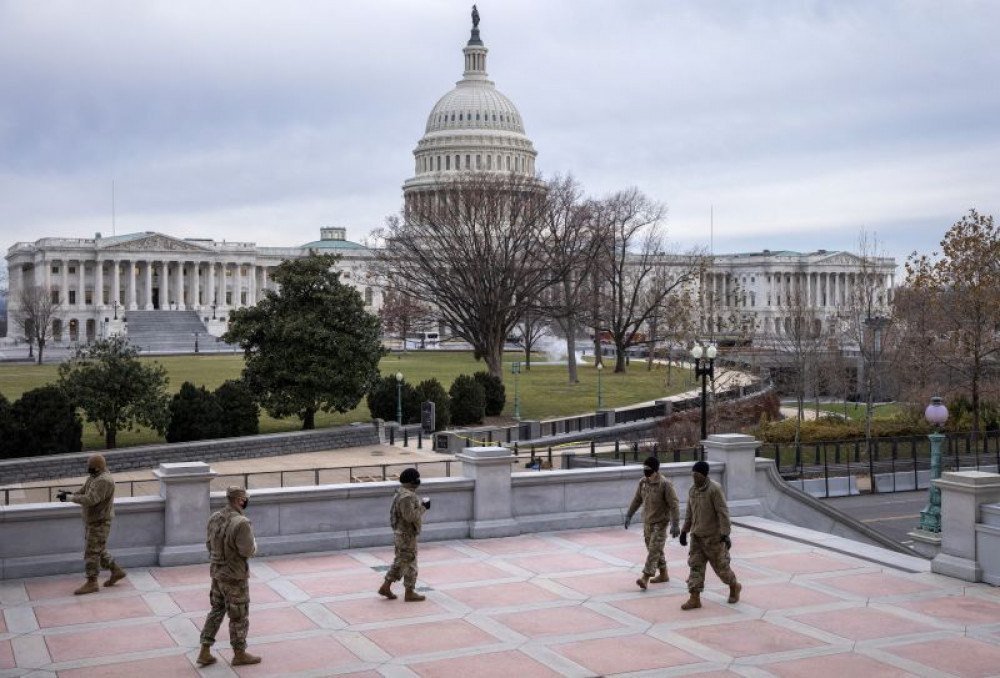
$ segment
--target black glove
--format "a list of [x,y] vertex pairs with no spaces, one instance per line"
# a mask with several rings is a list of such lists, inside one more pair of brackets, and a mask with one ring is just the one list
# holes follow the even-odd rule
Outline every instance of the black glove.
[[683,531],[681,532],[680,533],[679,542],[681,546],[687,546],[688,543],[687,538],[687,532]]
[[670,531],[670,534],[672,538],[677,538],[680,534],[680,532],[679,527],[675,526],[673,526]]
[[721,543],[725,544],[727,550],[730,550],[732,546],[731,540],[729,535],[723,535],[721,538]]
[[424,508],[429,510],[431,506],[431,499],[426,497],[425,497],[421,499],[421,502]]
[[67,502],[68,496],[72,494],[72,492],[65,490],[61,490],[55,494],[61,502]]
[[632,515],[626,515],[625,519],[624,520],[624,526],[626,530],[629,528],[632,519]]

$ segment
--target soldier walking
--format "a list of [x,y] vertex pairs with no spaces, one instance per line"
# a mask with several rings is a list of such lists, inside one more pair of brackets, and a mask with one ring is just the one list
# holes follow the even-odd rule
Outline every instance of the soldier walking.
[[391,600],[398,597],[391,589],[392,584],[402,578],[405,590],[404,601],[417,602],[425,600],[425,596],[417,593],[415,589],[418,575],[417,560],[417,538],[421,531],[423,514],[430,508],[431,503],[429,498],[420,499],[415,492],[420,484],[420,475],[416,468],[407,468],[400,475],[401,487],[397,489],[390,510],[390,523],[394,533],[394,560],[378,593]]
[[244,512],[249,502],[246,491],[242,487],[230,486],[226,490],[227,506],[213,514],[208,521],[206,545],[210,553],[211,590],[210,595],[211,609],[208,614],[200,636],[201,650],[196,660],[198,666],[205,666],[215,663],[216,659],[210,651],[224,616],[228,614],[229,620],[230,641],[234,654],[231,664],[235,666],[261,663],[261,658],[246,652],[249,617],[248,559],[256,553],[256,543],[251,524]]
[[684,524],[680,537],[680,543],[687,546],[687,534],[691,535],[688,561],[690,572],[687,582],[690,598],[681,607],[682,611],[701,607],[700,595],[704,587],[706,562],[710,563],[717,576],[730,588],[728,603],[734,604],[739,601],[741,587],[730,567],[731,527],[727,503],[719,485],[709,479],[709,464],[703,460],[695,463],[692,470],[693,484],[689,492]]
[[[672,484],[658,470],[661,462],[654,456],[650,456],[644,461],[643,468],[644,478],[640,479],[636,492],[628,510],[625,521],[625,526],[627,530],[635,513],[642,506],[644,526],[644,540],[648,551],[642,576],[635,582],[642,590],[646,590],[648,583],[660,583],[670,581],[664,551],[668,521],[670,525],[670,533],[673,538],[679,535],[679,502]],[[654,577],[658,568],[660,574]]]
[[84,554],[86,582],[73,592],[77,595],[93,593],[100,591],[97,580],[101,569],[111,570],[111,575],[103,585],[107,587],[114,586],[118,581],[126,577],[126,572],[118,566],[106,548],[114,512],[115,483],[102,455],[91,455],[88,460],[88,478],[78,492],[61,491],[56,494],[62,503],[68,500],[81,505],[85,529],[85,550]]

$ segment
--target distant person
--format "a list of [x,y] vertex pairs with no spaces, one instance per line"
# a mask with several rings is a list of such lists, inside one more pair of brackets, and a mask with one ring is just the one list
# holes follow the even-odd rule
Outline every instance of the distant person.
[[245,488],[230,486],[226,490],[227,506],[213,514],[208,521],[206,545],[210,554],[211,589],[210,596],[211,609],[208,614],[200,636],[201,650],[195,662],[201,667],[216,663],[216,658],[210,653],[224,616],[229,615],[230,643],[234,653],[231,665],[236,666],[261,663],[261,657],[250,654],[246,651],[249,617],[248,559],[256,554],[256,543],[250,520],[243,514],[249,502]]
[[421,483],[418,469],[410,467],[401,472],[399,480],[401,485],[397,490],[390,508],[390,522],[394,535],[394,560],[378,592],[381,595],[391,600],[398,597],[391,589],[391,585],[402,578],[405,590],[404,601],[411,602],[425,601],[425,596],[415,591],[418,574],[417,559],[417,538],[421,531],[423,514],[430,508],[431,502],[428,498],[420,499],[415,492]]
[[731,527],[727,503],[720,486],[708,478],[710,468],[707,462],[699,461],[692,466],[693,484],[689,492],[685,519],[680,538],[681,545],[687,545],[687,534],[691,535],[688,561],[690,572],[687,582],[690,598],[680,608],[686,610],[701,608],[700,595],[704,588],[706,562],[710,563],[720,580],[731,588],[728,603],[733,604],[738,603],[742,587],[730,567]]
[[125,571],[118,566],[106,548],[114,512],[115,483],[103,456],[96,454],[89,457],[87,464],[88,478],[78,492],[61,491],[56,494],[61,502],[70,501],[81,505],[85,531],[85,550],[84,555],[86,582],[73,592],[77,595],[94,593],[100,590],[97,580],[101,569],[111,570],[111,575],[103,584],[107,587],[113,586],[119,581],[127,576]]
[[[627,530],[635,513],[642,506],[644,526],[644,539],[647,549],[647,555],[642,576],[635,582],[641,589],[646,590],[648,583],[660,583],[670,581],[664,552],[668,522],[670,526],[670,536],[677,537],[679,533],[679,502],[672,484],[658,470],[661,462],[654,456],[650,456],[644,461],[643,468],[644,478],[640,479],[639,483],[625,520],[625,526]],[[654,577],[658,568],[660,574]]]

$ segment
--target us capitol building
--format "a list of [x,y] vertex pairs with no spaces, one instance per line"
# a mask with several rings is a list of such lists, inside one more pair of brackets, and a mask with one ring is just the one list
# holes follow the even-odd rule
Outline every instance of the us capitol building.
[[[372,312],[380,310],[383,293],[373,267],[374,251],[346,239],[346,228],[323,227],[319,240],[292,247],[259,247],[254,243],[175,237],[151,231],[92,238],[47,238],[13,244],[6,256],[9,273],[8,313],[16,314],[20,289],[40,285],[58,304],[51,335],[56,344],[82,342],[117,333],[137,334],[139,325],[160,337],[179,327],[183,333],[223,334],[231,310],[255,304],[265,290],[274,288],[271,271],[283,261],[306,256],[312,251],[340,254],[341,279],[357,289]],[[463,171],[514,173],[534,177],[536,152],[515,104],[495,88],[486,71],[487,50],[480,36],[478,12],[474,12],[472,34],[463,50],[463,78],[433,106],[414,154],[414,175],[403,183],[405,205],[430,199]],[[851,289],[861,272],[860,259],[850,252],[818,250],[810,253],[766,251],[714,256],[697,293],[702,302],[702,330],[708,330],[732,310],[752,319],[758,332],[771,336],[787,332],[793,299],[806,301],[815,311],[819,331],[831,332],[846,308]],[[873,263],[887,303],[894,284],[895,261],[886,257]]]

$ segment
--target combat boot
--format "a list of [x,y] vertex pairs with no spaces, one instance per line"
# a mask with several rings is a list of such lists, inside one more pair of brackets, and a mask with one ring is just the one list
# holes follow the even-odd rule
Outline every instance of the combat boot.
[[649,580],[649,583],[664,583],[669,581],[668,573],[666,568],[659,568],[659,575]]
[[378,591],[379,595],[387,598],[388,599],[393,600],[397,598],[396,594],[392,592],[391,587],[392,582],[386,579]]
[[727,603],[732,604],[738,603],[740,598],[740,594],[742,587],[737,581],[730,586],[730,594]]
[[104,587],[110,587],[115,585],[119,581],[127,576],[127,573],[116,564],[112,568],[110,577],[104,582]]
[[81,595],[99,592],[99,587],[96,576],[88,576],[86,583],[81,586],[74,591],[74,595]]
[[200,652],[195,661],[201,667],[213,664],[218,660],[212,655],[210,650],[211,646],[206,644],[202,644]]
[[647,585],[650,580],[650,575],[643,574],[640,578],[636,580],[636,584],[644,591],[647,589]]
[[700,599],[700,592],[691,591],[690,594],[689,600],[683,604],[682,603],[681,610],[688,610],[700,608],[702,607]]
[[412,588],[405,588],[404,601],[407,602],[418,602],[423,601],[427,598],[423,595],[418,593]]
[[257,664],[261,662],[261,657],[250,654],[244,649],[234,649],[234,656],[231,665],[236,666]]

